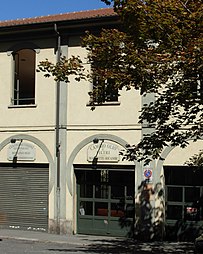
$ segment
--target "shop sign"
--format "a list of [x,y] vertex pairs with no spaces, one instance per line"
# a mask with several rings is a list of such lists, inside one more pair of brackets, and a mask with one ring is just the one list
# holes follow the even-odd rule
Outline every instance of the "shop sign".
[[24,143],[17,142],[15,143],[10,145],[7,152],[7,157],[9,161],[12,161],[14,157],[17,157],[17,160],[26,161],[34,161],[36,158],[36,151],[34,145],[31,145],[33,144],[22,142]]
[[115,143],[109,142],[104,142],[100,141],[99,143],[90,145],[87,150],[87,160],[90,162],[92,162],[95,157],[97,157],[99,162],[117,162],[120,160],[119,151],[119,147]]

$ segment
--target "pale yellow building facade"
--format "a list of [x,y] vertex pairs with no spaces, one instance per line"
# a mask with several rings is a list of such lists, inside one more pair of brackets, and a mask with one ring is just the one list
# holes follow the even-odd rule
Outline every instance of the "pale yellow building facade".
[[[42,73],[36,71],[39,63],[46,59],[55,63],[57,59],[57,50],[59,45],[63,56],[80,55],[87,70],[91,68],[86,61],[87,52],[81,47],[80,40],[86,30],[97,31],[104,27],[115,27],[119,25],[117,17],[110,8],[99,10],[21,20],[0,22],[0,114],[1,118],[0,135],[0,227],[17,228],[29,230],[43,230],[51,233],[72,234],[118,235],[122,236],[138,234],[134,227],[140,223],[144,226],[143,218],[137,210],[142,211],[142,194],[147,191],[143,183],[147,178],[151,187],[148,211],[150,218],[146,224],[147,228],[150,220],[150,227],[155,224],[162,227],[161,234],[165,234],[162,225],[167,221],[169,225],[183,218],[186,205],[191,206],[193,199],[203,194],[203,188],[200,182],[192,183],[186,180],[177,181],[172,178],[174,170],[189,177],[192,173],[186,170],[184,164],[187,159],[202,148],[202,140],[192,144],[182,151],[178,148],[167,147],[162,154],[162,160],[153,161],[150,165],[144,166],[142,162],[122,160],[120,151],[125,150],[126,144],[137,144],[149,129],[138,123],[140,111],[145,100],[150,99],[141,97],[138,90],[120,91],[120,96],[114,101],[110,100],[92,111],[90,106],[88,93],[92,88],[92,84],[88,81],[77,82],[72,76],[69,83],[60,82],[60,94],[57,90],[57,85],[53,78],[45,78]],[[56,44],[60,35],[61,45]],[[198,215],[202,220],[202,209]]]

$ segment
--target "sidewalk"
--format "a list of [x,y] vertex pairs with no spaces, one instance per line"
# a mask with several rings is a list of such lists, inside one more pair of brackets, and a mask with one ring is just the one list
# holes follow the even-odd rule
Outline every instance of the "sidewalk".
[[144,243],[133,241],[133,240],[117,237],[100,236],[82,235],[65,235],[49,234],[45,232],[27,231],[13,229],[0,229],[0,240],[8,239],[12,239],[24,241],[28,241],[46,243],[66,244],[74,246],[74,248],[78,246],[79,250],[84,249],[90,253],[119,253],[148,254],[167,254],[171,253],[188,254],[194,254],[194,244],[191,242],[143,242]]
[[0,239],[14,239],[27,241],[42,242],[46,242],[61,243],[65,244],[66,243],[74,245],[87,246],[87,245],[103,243],[108,243],[111,239],[114,240],[121,240],[121,238],[110,237],[106,236],[101,236],[81,235],[64,235],[50,234],[46,232],[36,231],[27,231],[12,229],[0,229]]

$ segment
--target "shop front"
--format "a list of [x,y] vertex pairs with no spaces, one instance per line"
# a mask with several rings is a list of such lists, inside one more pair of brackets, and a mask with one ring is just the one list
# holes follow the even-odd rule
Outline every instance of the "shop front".
[[134,219],[134,169],[129,167],[119,168],[108,166],[101,166],[95,169],[81,168],[77,167],[75,170],[77,185],[77,217],[78,233],[85,234],[105,235],[114,236],[131,236],[133,231]]
[[169,229],[168,233],[170,238],[170,230],[175,238],[181,240],[192,240],[195,236],[199,234],[203,221],[203,185],[202,187],[203,171],[199,170],[186,166],[165,166],[164,169],[165,176],[166,200],[166,221],[167,229]]
[[[24,230],[43,231],[49,232],[50,213],[49,209],[52,203],[50,205],[50,189],[52,188],[53,176],[53,163],[49,151],[41,141],[35,137],[28,135],[22,134],[20,135],[8,137],[0,143],[0,150],[2,161],[0,164],[0,228],[4,228]],[[44,155],[48,158],[43,162],[39,162],[39,157]]]
[[0,228],[20,229],[27,230],[48,231],[48,196],[49,174],[49,169],[48,164],[40,164],[18,163],[14,165],[13,163],[1,163],[0,166],[0,224]]
[[[79,160],[76,159],[73,164],[73,169],[75,181],[75,193],[76,233],[81,234],[103,235],[112,236],[132,236],[134,227],[135,187],[135,167],[134,163],[124,164],[120,158],[120,152],[122,148],[122,141],[115,136],[101,135],[99,139],[89,138],[82,143],[77,153]],[[81,158],[83,158],[84,163],[77,163],[82,161]]]

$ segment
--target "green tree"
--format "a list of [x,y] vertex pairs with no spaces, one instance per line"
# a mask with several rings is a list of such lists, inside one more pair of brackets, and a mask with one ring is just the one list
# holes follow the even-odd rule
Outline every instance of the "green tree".
[[[141,94],[145,96],[149,93],[156,93],[156,99],[150,103],[143,106],[140,118],[140,123],[148,123],[148,127],[153,127],[153,132],[149,135],[144,137],[138,145],[129,147],[126,157],[128,159],[138,159],[157,158],[160,154],[163,148],[169,144],[183,147],[187,146],[189,137],[196,140],[202,136],[203,132],[203,30],[203,1],[191,0],[186,1],[178,0],[115,0],[109,1],[101,0],[108,4],[113,3],[115,11],[120,18],[122,25],[120,29],[107,30],[103,30],[100,36],[95,36],[89,33],[84,39],[84,43],[89,53],[88,57],[92,67],[92,77],[97,76],[104,80],[110,78],[115,80],[114,89],[140,89]],[[98,95],[102,89],[95,89],[92,95],[93,99],[92,104],[98,103],[102,103],[101,96]],[[100,97],[100,101],[96,100]]]
[[[156,93],[155,100],[143,106],[140,118],[140,123],[147,123],[149,128],[153,130],[150,135],[144,136],[140,143],[133,146],[129,146],[125,158],[131,160],[138,159],[157,158],[160,154],[163,148],[169,144],[184,147],[188,145],[188,138],[197,140],[203,135],[203,30],[203,4],[202,0],[110,0],[101,0],[108,5],[112,4],[115,12],[120,20],[120,26],[114,29],[102,30],[99,37],[88,32],[83,40],[83,46],[88,50],[88,60],[92,67],[92,71],[87,78],[93,79],[96,77],[100,79],[99,86],[90,93],[92,105],[93,109],[96,105],[105,102],[103,81],[110,78],[114,81],[113,89],[117,90],[126,89],[139,89],[141,94],[146,97],[148,93]],[[60,80],[67,80],[65,75],[61,71],[64,67],[60,71]],[[55,76],[52,70],[40,68]]]
[[190,158],[189,159],[186,163],[188,166],[193,167],[198,170],[201,169],[199,170],[203,170],[203,150],[199,150],[201,151],[197,154],[195,154]]

